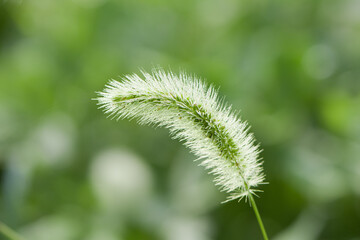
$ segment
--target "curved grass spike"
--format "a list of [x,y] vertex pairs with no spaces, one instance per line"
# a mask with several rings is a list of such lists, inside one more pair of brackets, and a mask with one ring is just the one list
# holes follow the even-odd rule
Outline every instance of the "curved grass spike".
[[114,118],[121,119],[126,118],[130,119],[137,118],[140,124],[153,124],[166,127],[170,130],[173,137],[182,140],[187,147],[197,156],[203,166],[215,175],[214,183],[222,190],[230,194],[225,202],[237,199],[248,198],[253,207],[265,240],[267,237],[253,197],[259,184],[263,184],[264,176],[262,169],[262,163],[259,159],[259,146],[255,145],[253,135],[248,132],[249,126],[232,113],[229,105],[220,103],[217,93],[212,86],[208,87],[195,77],[182,73],[178,75],[160,70],[154,70],[151,74],[144,72],[142,77],[135,74],[125,76],[121,82],[111,80],[103,91],[99,92],[98,103],[105,112]]

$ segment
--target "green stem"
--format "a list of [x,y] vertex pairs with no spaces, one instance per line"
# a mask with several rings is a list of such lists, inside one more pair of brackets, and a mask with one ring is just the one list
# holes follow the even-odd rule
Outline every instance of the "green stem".
[[254,199],[252,195],[253,194],[249,194],[249,198],[253,209],[257,219],[259,225],[263,236],[264,240],[268,240],[267,234],[264,226],[260,215],[258,210]]
[[9,239],[12,240],[23,240],[23,238],[17,233],[5,224],[2,222],[0,222],[0,233],[1,233]]

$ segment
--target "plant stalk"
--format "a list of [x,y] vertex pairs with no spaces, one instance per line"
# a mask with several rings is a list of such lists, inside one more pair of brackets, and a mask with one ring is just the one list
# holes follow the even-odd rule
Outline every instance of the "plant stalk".
[[23,240],[23,238],[17,233],[5,224],[4,223],[0,221],[0,233],[1,233],[9,239],[12,240]]
[[255,201],[252,195],[253,194],[249,194],[249,199],[250,201],[255,214],[260,228],[263,236],[264,240],[268,240],[268,237],[264,226],[259,212],[256,205]]

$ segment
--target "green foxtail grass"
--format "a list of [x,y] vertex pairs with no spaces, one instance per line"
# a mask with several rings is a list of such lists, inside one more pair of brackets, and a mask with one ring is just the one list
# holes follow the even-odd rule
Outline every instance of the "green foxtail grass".
[[200,165],[204,166],[209,172],[215,175],[214,182],[219,186],[220,190],[229,193],[226,201],[245,198],[249,199],[255,213],[265,240],[267,237],[253,197],[259,185],[264,183],[264,176],[261,162],[259,158],[259,146],[255,144],[253,134],[249,132],[249,128],[246,122],[240,120],[232,110],[230,105],[221,102],[216,91],[212,86],[208,86],[197,78],[183,73],[176,75],[171,72],[166,72],[162,70],[153,70],[152,73],[142,72],[142,76],[134,74],[123,77],[122,81],[110,80],[103,91],[99,92],[98,103],[105,113],[114,118],[119,119],[125,118],[138,120],[140,124],[152,124],[158,126],[163,126],[169,129],[173,138],[180,139],[198,158]]

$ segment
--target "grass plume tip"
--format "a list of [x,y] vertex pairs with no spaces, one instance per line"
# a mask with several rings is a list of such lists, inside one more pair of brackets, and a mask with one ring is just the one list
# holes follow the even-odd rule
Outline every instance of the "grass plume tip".
[[181,140],[198,158],[200,165],[204,166],[209,172],[215,176],[214,183],[219,186],[220,190],[230,193],[226,201],[250,197],[257,191],[257,187],[264,182],[262,163],[259,158],[259,146],[255,144],[253,134],[249,132],[249,128],[246,122],[241,121],[235,113],[231,110],[231,106],[220,101],[217,91],[195,77],[182,73],[178,75],[162,70],[153,70],[151,74],[143,71],[141,76],[135,74],[123,76],[122,81],[110,80],[103,91],[98,93],[98,103],[105,113],[116,119],[137,119],[140,124],[150,124],[158,126],[163,126],[169,129],[173,138]]

